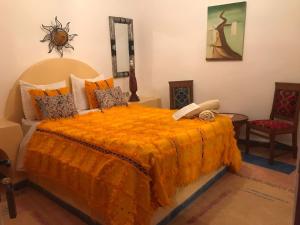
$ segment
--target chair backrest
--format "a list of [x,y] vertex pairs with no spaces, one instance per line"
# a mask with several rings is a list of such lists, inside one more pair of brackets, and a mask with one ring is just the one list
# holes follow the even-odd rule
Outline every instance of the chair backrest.
[[273,102],[272,111],[270,117],[272,119],[278,119],[287,120],[293,122],[293,124],[297,126],[298,124],[300,105],[300,83],[286,83],[276,82],[275,85],[275,90]]
[[193,102],[193,80],[185,80],[183,81],[169,81],[170,102],[170,109],[179,109]]

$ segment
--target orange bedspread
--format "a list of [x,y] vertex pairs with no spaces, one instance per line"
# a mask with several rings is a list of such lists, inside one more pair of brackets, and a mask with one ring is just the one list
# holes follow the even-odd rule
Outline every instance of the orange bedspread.
[[218,116],[214,122],[205,122],[198,119],[174,121],[171,116],[173,111],[162,109],[156,109],[133,105],[128,107],[116,107],[102,112],[96,112],[68,119],[63,119],[55,121],[45,121],[41,123],[28,144],[25,162],[25,166],[29,174],[33,174],[41,179],[51,180],[56,183],[56,189],[61,186],[67,187],[74,195],[74,202],[83,202],[89,206],[90,213],[93,217],[102,219],[107,225],[149,225],[153,212],[157,207],[171,204],[177,187],[189,184],[203,174],[213,171],[223,165],[228,165],[234,172],[240,168],[241,157],[234,138],[233,126],[229,118]]

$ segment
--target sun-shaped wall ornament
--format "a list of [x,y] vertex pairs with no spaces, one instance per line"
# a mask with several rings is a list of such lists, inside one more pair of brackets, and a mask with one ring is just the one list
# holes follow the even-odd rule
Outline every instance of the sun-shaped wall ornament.
[[55,18],[55,25],[46,26],[42,25],[42,28],[47,32],[48,32],[41,42],[44,42],[49,41],[49,50],[48,54],[52,52],[53,48],[56,48],[57,52],[59,53],[62,58],[63,56],[63,48],[70,48],[74,50],[74,48],[69,42],[73,40],[75,36],[79,36],[77,34],[73,34],[69,35],[69,26],[70,22],[68,22],[64,28],[63,28],[61,23],[58,20],[56,16]]

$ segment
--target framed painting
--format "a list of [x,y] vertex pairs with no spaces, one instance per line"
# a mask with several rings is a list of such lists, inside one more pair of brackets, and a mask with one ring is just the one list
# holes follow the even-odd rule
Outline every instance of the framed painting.
[[206,60],[216,61],[217,60],[242,60],[243,56],[244,40],[245,27],[246,11],[246,2],[240,2],[234,3],[208,7],[207,34],[207,43]]

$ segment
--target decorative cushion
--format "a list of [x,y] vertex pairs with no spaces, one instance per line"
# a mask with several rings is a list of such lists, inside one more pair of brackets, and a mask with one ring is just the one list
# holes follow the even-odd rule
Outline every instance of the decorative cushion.
[[36,98],[38,96],[55,96],[59,95],[68,94],[69,92],[69,88],[67,87],[65,87],[63,88],[49,90],[33,89],[32,89],[28,91],[31,97],[32,101],[32,105],[35,110],[36,114],[36,119],[40,120],[43,118],[42,113],[40,109],[39,105],[37,105]]
[[110,108],[114,106],[121,106],[128,105],[126,97],[126,94],[122,92],[121,88],[119,86],[114,88],[103,90],[95,90],[95,94],[98,102],[98,104],[101,109]]
[[43,85],[38,85],[19,80],[21,95],[23,110],[25,118],[29,120],[35,120],[39,117],[36,115],[36,111],[35,108],[32,107],[32,99],[28,91],[28,90],[33,89],[40,89],[44,90],[49,89],[56,89],[66,87],[66,82],[64,81]]
[[285,116],[291,118],[293,117],[296,111],[296,107],[297,101],[299,97],[299,93],[297,91],[283,90],[277,90],[275,94],[274,105],[275,115],[280,115]]
[[42,113],[42,118],[45,119],[55,119],[71,117],[77,115],[78,113],[74,102],[73,95],[69,93],[69,94],[60,95],[52,96],[36,96],[35,99]]
[[276,130],[292,128],[293,125],[287,122],[279,120],[255,120],[253,121],[249,121],[249,123],[253,125],[262,127],[267,129]]
[[79,78],[72,74],[70,76],[72,87],[72,91],[74,99],[74,101],[78,111],[89,109],[89,106],[86,94],[85,87],[85,80],[89,81],[90,82],[94,82],[102,80],[104,80],[104,76],[103,75],[99,75],[93,78],[89,79],[83,79]]
[[113,88],[114,86],[113,78],[109,78],[109,79],[93,82],[85,81],[85,88],[88,101],[90,109],[99,108],[98,102],[95,95],[95,90],[103,90]]

